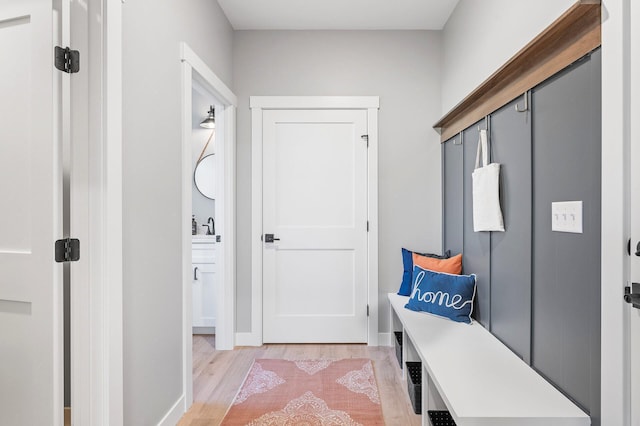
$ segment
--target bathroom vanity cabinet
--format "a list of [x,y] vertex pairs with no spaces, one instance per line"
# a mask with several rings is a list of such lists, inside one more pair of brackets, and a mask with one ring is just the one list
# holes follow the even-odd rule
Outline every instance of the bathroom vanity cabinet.
[[216,251],[215,236],[201,235],[192,237],[192,302],[193,334],[214,334],[216,323],[216,296],[217,290],[216,267]]

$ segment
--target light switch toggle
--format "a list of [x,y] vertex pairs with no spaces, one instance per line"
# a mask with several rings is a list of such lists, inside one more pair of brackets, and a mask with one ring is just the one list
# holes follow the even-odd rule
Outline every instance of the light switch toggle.
[[563,202],[552,202],[552,216],[551,214],[552,231],[558,232],[579,233],[583,233],[582,206],[582,201],[565,201]]

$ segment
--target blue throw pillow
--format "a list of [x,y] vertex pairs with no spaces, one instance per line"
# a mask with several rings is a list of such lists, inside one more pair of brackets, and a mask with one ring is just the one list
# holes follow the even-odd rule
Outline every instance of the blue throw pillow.
[[476,275],[457,275],[435,272],[415,266],[413,272],[413,290],[410,298],[405,308],[415,311],[426,312],[453,320],[457,322],[472,323],[471,316],[474,304]]
[[[414,268],[413,259],[413,252],[402,247],[403,275],[401,284],[399,290],[397,294],[404,296],[410,296],[411,292],[412,282],[413,266]],[[450,252],[448,249],[442,256],[434,254],[428,253],[419,253],[420,255],[434,258],[439,259],[446,259],[450,258]]]

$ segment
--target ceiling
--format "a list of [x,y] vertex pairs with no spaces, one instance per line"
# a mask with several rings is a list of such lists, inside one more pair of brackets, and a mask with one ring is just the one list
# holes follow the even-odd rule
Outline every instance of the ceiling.
[[441,30],[458,2],[458,0],[217,0],[235,30]]

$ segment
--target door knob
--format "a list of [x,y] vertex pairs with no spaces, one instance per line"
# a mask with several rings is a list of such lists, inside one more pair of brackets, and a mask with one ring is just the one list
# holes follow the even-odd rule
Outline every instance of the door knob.
[[[264,238],[265,243],[273,243],[280,240],[279,238],[275,238],[274,234],[266,234],[265,233]],[[640,250],[640,247],[639,248]]]
[[632,283],[632,285],[630,288],[629,286],[625,287],[624,298],[625,302],[631,304],[635,309],[640,309],[640,283]]

